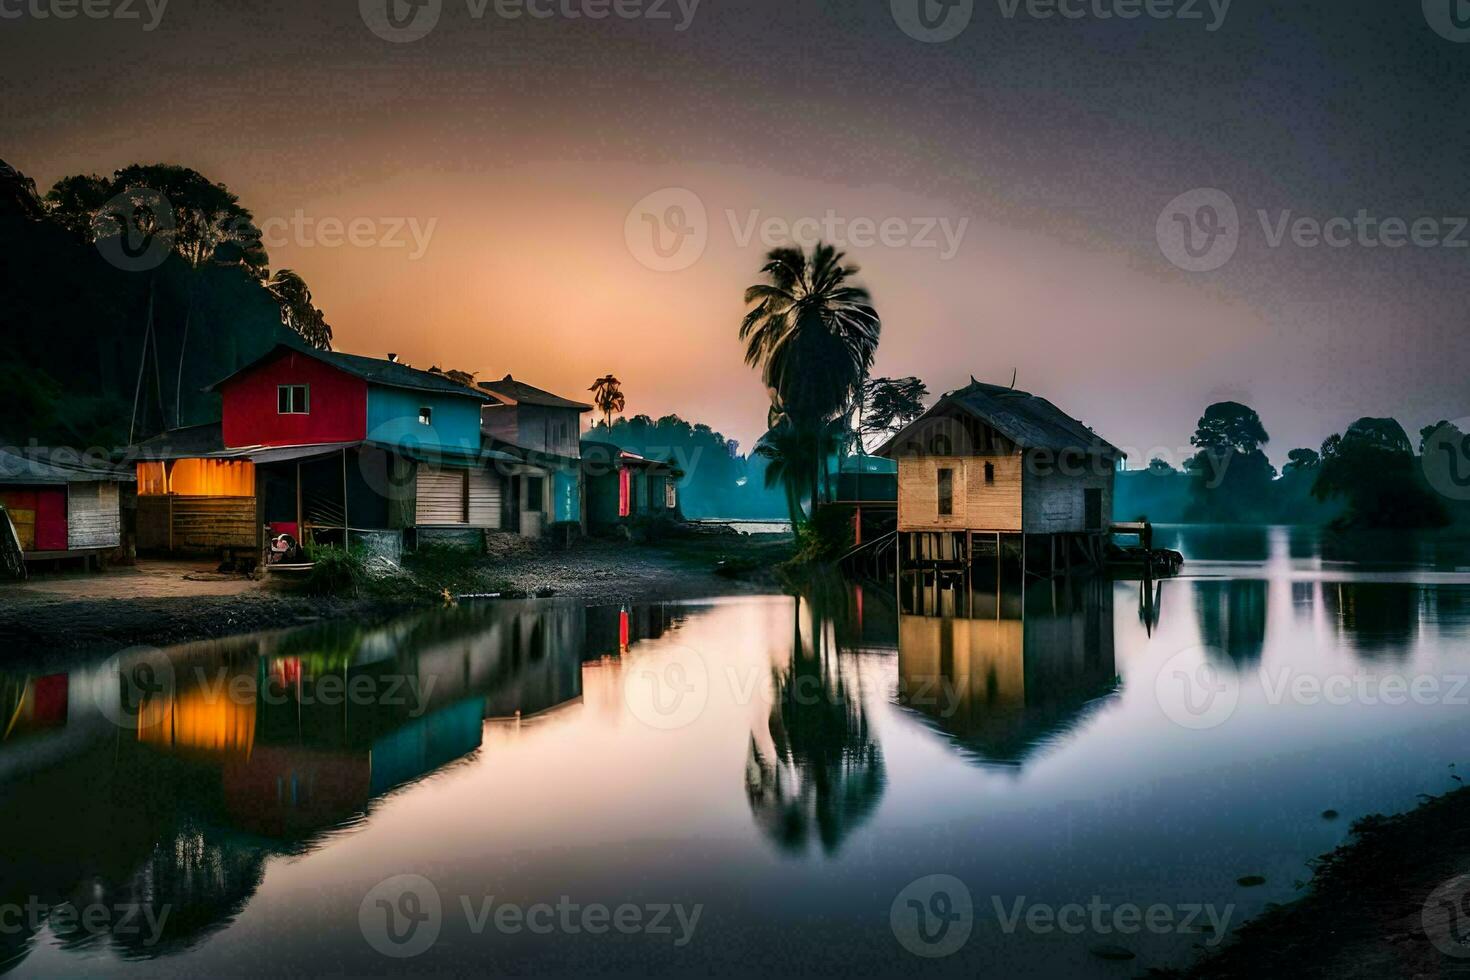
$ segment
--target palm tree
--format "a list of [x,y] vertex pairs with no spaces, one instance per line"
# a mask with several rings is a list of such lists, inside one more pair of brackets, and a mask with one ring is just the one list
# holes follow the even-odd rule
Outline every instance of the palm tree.
[[625,397],[620,387],[620,380],[610,374],[595,381],[588,391],[594,392],[594,403],[599,411],[603,413],[606,426],[611,429],[613,414],[621,414],[625,408]]
[[[811,487],[815,502],[825,466],[831,422],[846,418],[871,367],[880,336],[881,322],[867,290],[851,281],[860,269],[844,264],[845,254],[824,243],[818,243],[809,256],[800,248],[778,248],[769,253],[762,273],[767,279],[747,289],[744,300],[751,305],[740,328],[740,338],[746,342],[746,363],[759,369],[773,401],[771,428],[790,427],[771,445],[780,447],[792,466],[810,467],[811,475],[803,482]],[[790,439],[799,433],[813,441],[811,453],[788,452]]]
[[309,287],[297,273],[288,269],[281,269],[265,283],[266,288],[281,306],[282,322],[301,336],[313,347],[320,350],[331,350],[332,328],[326,323],[323,312],[315,307]]

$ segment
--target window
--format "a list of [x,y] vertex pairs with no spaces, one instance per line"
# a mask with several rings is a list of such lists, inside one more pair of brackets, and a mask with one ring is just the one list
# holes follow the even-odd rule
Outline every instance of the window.
[[995,468],[993,463],[987,462],[984,465],[984,479],[987,484],[993,484],[995,481]]
[[954,516],[954,470],[949,468],[940,468],[938,472],[938,515],[943,516]]
[[278,414],[285,415],[304,415],[309,414],[309,385],[280,385],[278,389]]
[[419,411],[419,424],[427,426],[432,425],[432,407],[421,407]]
[[544,512],[545,481],[543,477],[537,476],[529,476],[525,478],[526,511],[532,513],[540,513]]

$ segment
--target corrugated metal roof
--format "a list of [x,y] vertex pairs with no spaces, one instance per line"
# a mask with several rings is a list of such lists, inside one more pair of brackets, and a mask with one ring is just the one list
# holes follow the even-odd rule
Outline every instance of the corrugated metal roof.
[[461,395],[481,401],[492,400],[489,395],[472,387],[459,383],[439,374],[410,367],[395,361],[330,351],[322,351],[292,344],[279,344],[270,351],[204,390],[214,390],[234,378],[284,351],[296,353],[311,357],[370,383],[383,386]]
[[0,484],[23,485],[51,485],[71,483],[133,482],[135,478],[130,472],[113,468],[110,464],[103,464],[84,459],[81,453],[63,448],[37,448],[25,450],[25,456],[0,448]]
[[591,412],[592,405],[567,399],[513,378],[510,374],[499,381],[480,381],[479,386],[508,404],[524,404],[555,408],[573,409],[582,412]]

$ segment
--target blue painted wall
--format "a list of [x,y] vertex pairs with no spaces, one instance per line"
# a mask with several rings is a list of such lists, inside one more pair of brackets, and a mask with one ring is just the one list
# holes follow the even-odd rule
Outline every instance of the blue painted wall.
[[[481,446],[480,413],[481,402],[472,397],[462,397],[451,394],[389,388],[371,385],[368,390],[367,436],[369,440],[396,445],[457,450],[478,453]],[[421,407],[429,407],[432,411],[432,425],[424,426],[418,421]]]
[[555,471],[553,489],[554,522],[580,522],[581,516],[580,483],[579,472],[563,468]]

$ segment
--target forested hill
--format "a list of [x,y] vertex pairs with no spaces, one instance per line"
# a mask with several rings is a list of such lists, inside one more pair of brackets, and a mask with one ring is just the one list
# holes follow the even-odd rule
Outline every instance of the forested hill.
[[[184,426],[219,419],[218,396],[200,390],[283,341],[301,342],[297,334],[283,325],[280,302],[243,266],[206,263],[196,269],[175,253],[155,268],[131,273],[107,260],[97,245],[53,220],[22,179],[12,180],[0,197],[0,309],[6,350],[0,362],[0,437],[8,444],[37,443],[109,448],[126,444],[138,391],[136,437],[140,439],[181,421]],[[151,300],[154,334],[145,348]],[[180,364],[186,317],[189,321],[187,346]]]

